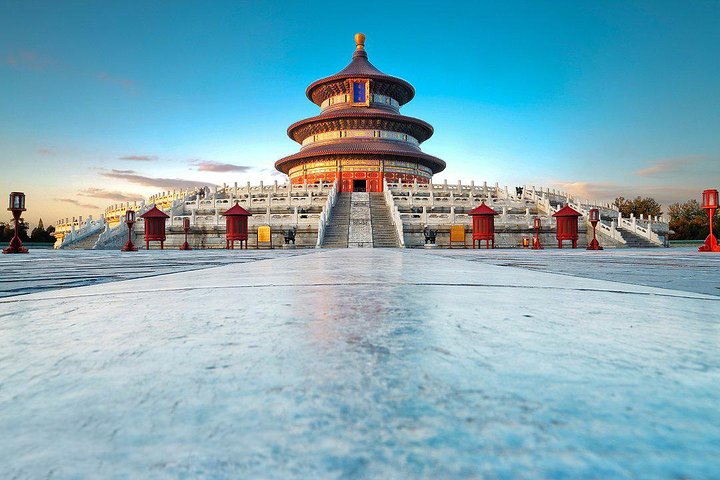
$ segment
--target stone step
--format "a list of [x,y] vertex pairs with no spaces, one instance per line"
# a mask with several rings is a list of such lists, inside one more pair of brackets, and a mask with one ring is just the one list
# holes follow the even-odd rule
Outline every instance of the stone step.
[[626,247],[633,248],[656,248],[660,246],[652,242],[645,238],[624,229],[620,229],[620,233],[626,241]]
[[370,209],[372,229],[373,248],[397,248],[399,244],[394,226],[392,224],[392,218],[383,193],[370,193]]
[[330,213],[330,221],[326,226],[323,240],[322,247],[327,248],[347,248],[348,244],[348,232],[350,220],[350,194],[346,193],[340,193]]
[[65,247],[62,249],[72,250],[93,249],[102,231],[100,231],[85,238],[79,241]]

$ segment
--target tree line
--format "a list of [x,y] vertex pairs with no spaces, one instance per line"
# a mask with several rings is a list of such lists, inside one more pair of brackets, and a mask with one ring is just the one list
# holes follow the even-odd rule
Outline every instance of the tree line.
[[[706,212],[701,207],[700,203],[693,199],[682,203],[678,202],[669,205],[667,211],[670,229],[675,233],[670,234],[669,240],[704,240],[708,234],[709,226],[709,220]],[[619,197],[615,199],[614,204],[624,217],[629,217],[631,213],[638,217],[642,214],[646,216],[658,216],[663,214],[660,204],[654,198],[638,196],[632,200]],[[716,236],[720,235],[720,221],[715,221],[713,229]]]
[[[23,242],[46,243],[54,243],[56,238],[51,235],[55,230],[54,226],[50,225],[45,229],[42,219],[40,219],[36,228],[35,228],[28,234],[30,228],[29,224],[21,219],[19,226],[19,230],[18,235]],[[7,243],[14,237],[14,219],[7,222],[0,222],[0,242]]]

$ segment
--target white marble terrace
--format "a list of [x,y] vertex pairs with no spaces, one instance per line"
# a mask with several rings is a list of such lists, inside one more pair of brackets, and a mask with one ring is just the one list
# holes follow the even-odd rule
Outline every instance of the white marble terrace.
[[[289,185],[276,183],[269,185],[239,185],[191,190],[174,190],[155,195],[142,202],[110,205],[100,219],[65,218],[56,223],[57,239],[56,248],[72,248],[75,244],[88,248],[119,248],[127,232],[121,220],[128,209],[134,209],[140,215],[155,205],[170,215],[167,225],[169,247],[181,244],[183,218],[189,218],[192,231],[191,244],[199,248],[222,248],[225,223],[222,214],[236,202],[253,214],[249,221],[251,235],[262,225],[269,225],[280,244],[283,230],[297,228],[299,246],[316,247],[321,246],[325,227],[331,216],[337,190],[336,184]],[[580,229],[583,236],[587,231],[586,219],[589,208],[599,208],[602,213],[597,235],[608,246],[625,246],[628,234],[646,239],[651,245],[665,245],[668,227],[666,218],[623,218],[614,206],[574,197],[569,193],[523,185],[521,193],[506,186],[482,184],[450,184],[446,181],[438,184],[385,183],[385,196],[401,246],[418,246],[422,244],[420,233],[426,225],[441,232],[449,231],[451,225],[466,225],[469,233],[471,221],[467,212],[483,201],[497,211],[496,226],[502,238],[501,246],[516,246],[520,238],[532,235],[531,225],[535,216],[541,216],[547,239],[544,243],[551,248],[554,223],[551,215],[567,203],[583,214]],[[141,239],[144,225],[140,220],[135,227],[135,235]]]

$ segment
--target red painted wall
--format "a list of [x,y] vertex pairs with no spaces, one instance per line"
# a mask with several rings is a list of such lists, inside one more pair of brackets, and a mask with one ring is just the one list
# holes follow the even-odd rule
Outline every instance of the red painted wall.
[[[366,191],[371,192],[383,192],[383,184],[382,180],[383,176],[381,172],[361,172],[342,172],[342,176],[339,180],[339,191],[344,192],[353,192],[353,180],[366,180]],[[321,181],[331,183],[336,180],[337,174],[333,172],[329,172],[321,174],[312,174],[296,177],[290,181],[294,184],[302,184],[305,182],[309,184],[318,183]],[[400,180],[404,183],[413,183],[414,180],[421,184],[426,184],[430,182],[429,178],[408,174],[401,174],[389,172],[384,174],[384,176],[389,183],[394,183]]]

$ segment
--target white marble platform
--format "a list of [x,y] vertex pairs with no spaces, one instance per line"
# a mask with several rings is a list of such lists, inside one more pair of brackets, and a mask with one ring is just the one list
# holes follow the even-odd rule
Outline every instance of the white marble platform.
[[693,478],[713,478],[720,469],[717,447],[720,443],[720,329],[718,296],[536,271],[481,262],[465,252],[452,252],[452,258],[424,251],[339,248],[194,271],[17,296],[0,299],[0,478]]

